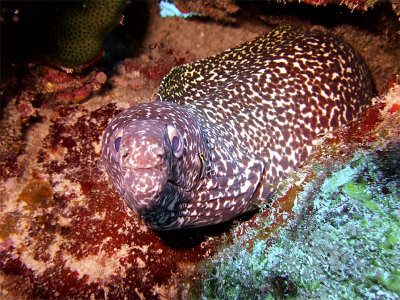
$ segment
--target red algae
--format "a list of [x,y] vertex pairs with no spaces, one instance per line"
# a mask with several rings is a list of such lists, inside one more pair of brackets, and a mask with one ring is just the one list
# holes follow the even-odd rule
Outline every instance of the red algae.
[[[29,203],[29,209],[16,203],[7,203],[8,214],[15,225],[12,229],[5,223],[0,223],[1,231],[7,232],[7,243],[2,243],[2,250],[0,254],[0,271],[7,277],[1,286],[3,290],[19,290],[26,298],[44,298],[48,299],[73,298],[158,298],[168,295],[175,297],[178,290],[177,283],[180,277],[181,269],[191,268],[195,262],[212,254],[215,242],[204,238],[205,231],[185,231],[170,233],[158,233],[149,229],[135,216],[127,210],[109,182],[100,161],[100,146],[102,133],[111,118],[120,112],[113,103],[90,112],[85,107],[59,107],[57,116],[51,121],[49,132],[35,159],[35,176],[45,178],[47,180],[31,179],[17,196],[24,203]],[[188,236],[195,238],[190,242]]]
[[19,85],[19,91],[16,97],[16,101],[21,120],[26,123],[30,118],[38,116],[38,109],[45,105],[55,106],[58,103],[64,104],[73,103],[78,103],[87,98],[94,92],[99,91],[102,85],[106,82],[107,78],[106,74],[102,72],[93,70],[94,71],[83,73],[68,73],[60,69],[39,65],[32,64],[26,68],[17,85]]
[[24,167],[17,163],[17,156],[11,156],[13,157],[8,157],[6,158],[0,157],[0,176],[3,180],[7,180],[7,179],[12,177],[21,175],[24,171]]
[[400,110],[400,104],[396,104],[396,103],[392,105],[388,110],[389,113],[392,114]]
[[381,112],[385,106],[384,102],[376,105],[369,107],[364,113],[362,118],[349,124],[347,129],[340,131],[336,132],[338,139],[344,142],[357,142],[359,143],[365,141],[366,143],[366,138],[370,142],[375,139],[373,136],[369,135],[378,125],[382,119]]

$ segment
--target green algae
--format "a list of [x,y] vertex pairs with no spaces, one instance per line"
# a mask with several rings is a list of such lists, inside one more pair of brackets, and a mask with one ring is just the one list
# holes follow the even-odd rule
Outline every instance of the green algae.
[[[303,192],[298,195],[296,213],[307,217],[295,220],[280,230],[273,244],[267,247],[267,242],[263,240],[253,240],[253,247],[249,249],[243,242],[244,238],[234,238],[232,245],[224,247],[212,261],[212,265],[203,283],[202,299],[248,299],[305,298],[336,299],[341,298],[396,299],[400,297],[400,276],[398,268],[400,262],[400,155],[397,149],[383,153],[366,152],[357,154],[341,169],[329,175],[318,189],[313,182],[308,183]],[[248,232],[248,237],[257,236],[252,232]],[[313,207],[311,214],[308,207]]]
[[362,180],[364,181],[358,183],[353,181],[347,182],[349,183],[344,184],[342,189],[345,194],[350,197],[356,200],[360,200],[367,201],[371,199],[371,195],[367,194],[368,190],[367,184],[365,180]]

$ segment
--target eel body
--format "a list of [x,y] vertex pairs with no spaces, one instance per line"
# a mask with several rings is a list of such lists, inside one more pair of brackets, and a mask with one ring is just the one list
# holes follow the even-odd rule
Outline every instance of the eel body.
[[152,229],[163,230],[211,225],[231,219],[268,201],[274,192],[273,188],[292,170],[307,158],[312,148],[312,141],[319,135],[357,118],[369,103],[373,95],[372,83],[368,69],[362,59],[351,46],[334,36],[318,32],[305,32],[289,26],[283,26],[232,49],[206,59],[176,67],[163,80],[155,102],[135,105],[116,116],[107,127],[103,140],[102,157],[111,181],[129,207],[139,215]]

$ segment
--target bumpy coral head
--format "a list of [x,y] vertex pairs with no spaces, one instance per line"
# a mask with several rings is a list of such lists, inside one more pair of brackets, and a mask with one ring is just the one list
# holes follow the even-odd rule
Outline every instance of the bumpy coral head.
[[195,119],[189,125],[184,121],[191,117],[185,111],[172,104],[162,103],[148,103],[134,106],[118,115],[109,125],[106,130],[103,142],[103,160],[112,182],[124,199],[126,204],[146,221],[152,228],[161,228],[166,225],[171,226],[185,207],[185,194],[196,186],[203,165],[196,154],[205,149],[205,141],[201,131],[197,128]]

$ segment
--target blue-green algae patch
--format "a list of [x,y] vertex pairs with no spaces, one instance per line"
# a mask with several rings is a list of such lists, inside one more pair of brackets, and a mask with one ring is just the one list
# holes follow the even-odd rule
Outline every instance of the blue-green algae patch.
[[[356,155],[344,166],[327,177],[319,187],[311,181],[298,196],[297,205],[294,209],[297,217],[277,234],[273,244],[268,246],[265,240],[253,240],[253,247],[249,249],[244,242],[244,237],[234,239],[233,244],[222,249],[212,262],[211,267],[203,283],[202,299],[275,299],[284,298],[303,299],[307,298],[328,299],[400,299],[400,150],[395,148],[384,153],[363,152]],[[247,238],[256,234],[249,232]]]

